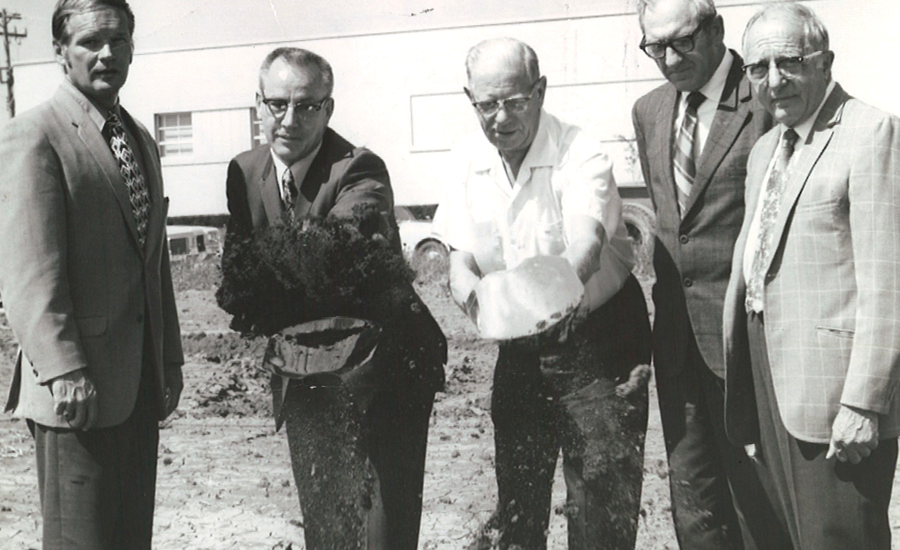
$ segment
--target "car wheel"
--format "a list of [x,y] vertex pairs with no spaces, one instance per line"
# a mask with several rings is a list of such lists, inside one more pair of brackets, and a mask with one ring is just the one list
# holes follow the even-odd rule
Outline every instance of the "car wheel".
[[627,231],[632,243],[635,260],[634,275],[641,280],[651,280],[655,278],[653,270],[653,254],[655,231],[655,216],[651,209],[638,203],[625,203],[623,207],[623,216]]
[[436,277],[445,278],[449,264],[449,253],[446,246],[440,241],[429,239],[419,243],[413,253],[410,260],[410,264],[417,273],[420,279],[430,279]]

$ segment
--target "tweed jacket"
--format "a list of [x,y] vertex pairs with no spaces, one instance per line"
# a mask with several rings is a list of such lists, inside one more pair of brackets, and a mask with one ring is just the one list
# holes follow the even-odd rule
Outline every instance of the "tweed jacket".
[[[774,231],[777,246],[764,280],[765,334],[778,408],[787,431],[800,440],[823,443],[830,441],[833,422],[841,404],[876,412],[880,415],[880,438],[900,436],[900,400],[896,395],[900,365],[900,168],[900,119],[851,98],[838,84],[825,102],[806,141],[793,158]],[[762,137],[753,150],[748,163],[747,198],[748,210],[736,248],[725,306],[726,426],[730,437],[740,444],[754,441],[758,430],[753,399],[746,328],[744,258],[748,230],[760,196],[767,168],[783,130],[777,127]]]
[[[387,236],[397,254],[402,254],[397,225],[393,212],[393,194],[386,166],[380,158],[368,149],[356,147],[328,127],[320,148],[299,188],[300,193],[294,207],[296,216],[352,218],[354,205],[373,204],[383,215],[383,227],[378,231]],[[444,378],[443,366],[447,359],[446,339],[425,305],[410,287],[402,289],[403,299],[408,301],[406,312],[390,327],[383,327],[381,343],[374,359],[379,365],[379,383],[408,387],[411,398],[415,395],[426,396],[443,388]],[[235,236],[246,236],[258,229],[283,222],[283,205],[269,145],[264,145],[238,155],[229,165],[226,187],[230,216],[227,226],[226,247]],[[287,386],[273,376],[273,390],[277,421],[281,404],[277,395],[286,391]],[[414,357],[408,365],[396,365],[396,357]]]
[[162,413],[166,369],[179,369],[183,359],[165,229],[168,200],[164,198],[159,159],[155,142],[145,128],[121,108],[122,121],[136,139],[151,203],[145,246],[140,248],[128,191],[110,147],[89,115],[88,102],[70,84],[62,85],[51,100],[9,121],[0,131],[0,290],[9,321],[21,348],[7,407],[18,415],[52,427],[69,427],[64,417],[55,415],[49,381],[58,376],[86,367],[97,389],[99,412],[97,427],[108,427],[125,421],[133,409],[141,379],[145,334],[150,334],[158,410]]
[[771,127],[771,118],[751,96],[751,89],[741,70],[742,58],[732,50],[733,59],[706,143],[698,162],[695,180],[684,217],[679,213],[673,169],[674,119],[680,93],[668,82],[637,100],[632,114],[643,176],[657,217],[654,264],[657,279],[653,289],[655,315],[653,335],[654,363],[658,376],[675,376],[681,371],[686,355],[687,331],[692,330],[699,349],[708,368],[719,377],[725,377],[721,339],[723,302],[730,273],[733,246],[740,230],[744,212],[744,188],[746,160],[755,141]]

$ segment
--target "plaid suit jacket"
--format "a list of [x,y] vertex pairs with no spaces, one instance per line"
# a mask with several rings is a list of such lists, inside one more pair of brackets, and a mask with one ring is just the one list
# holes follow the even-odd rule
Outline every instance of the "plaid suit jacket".
[[[837,85],[821,110],[812,131],[791,168],[774,234],[778,245],[765,278],[765,331],[777,403],[786,429],[799,440],[826,443],[830,440],[832,424],[841,404],[880,413],[880,438],[897,437],[900,432],[900,401],[895,395],[898,383],[900,352],[900,120],[850,97]],[[746,339],[745,284],[742,264],[749,225],[763,186],[766,170],[781,134],[776,127],[757,142],[748,161],[747,214],[736,248],[725,306],[725,351],[727,374],[726,423],[731,437],[741,443],[753,442],[756,420],[751,385],[747,384],[750,366]]]

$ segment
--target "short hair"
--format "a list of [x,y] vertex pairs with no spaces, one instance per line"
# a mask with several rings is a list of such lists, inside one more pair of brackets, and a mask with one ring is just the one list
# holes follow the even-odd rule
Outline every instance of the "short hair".
[[480,58],[486,51],[495,50],[505,50],[506,57],[510,58],[516,56],[526,68],[526,73],[528,77],[532,82],[536,82],[541,76],[537,54],[529,45],[519,40],[512,38],[496,38],[482,41],[471,48],[468,53],[466,60],[466,68],[467,78],[471,79],[473,67],[479,62]]
[[808,53],[814,51],[829,51],[829,35],[826,27],[811,9],[801,4],[787,1],[780,1],[766,5],[751,17],[745,28],[741,43],[746,49],[746,41],[750,30],[754,24],[762,20],[779,19],[792,23],[803,30],[804,47]]
[[126,0],[59,0],[54,10],[51,21],[53,41],[59,44],[66,44],[70,38],[69,34],[68,23],[71,16],[107,8],[120,10],[125,14],[129,35],[133,37],[135,25],[135,20],[133,12]]
[[[696,13],[697,21],[709,21],[717,15],[716,7],[713,0],[685,0],[687,4],[693,6]],[[661,0],[637,0],[637,12],[641,29],[643,30],[644,17],[647,10],[652,8]]]
[[260,68],[259,77],[259,86],[261,93],[263,90],[263,76],[267,73],[271,66],[276,60],[281,59],[293,67],[303,69],[311,68],[316,71],[318,76],[325,87],[327,92],[327,96],[331,96],[333,91],[334,81],[333,71],[331,65],[324,58],[313,52],[304,49],[293,47],[279,47],[268,54],[265,58]]

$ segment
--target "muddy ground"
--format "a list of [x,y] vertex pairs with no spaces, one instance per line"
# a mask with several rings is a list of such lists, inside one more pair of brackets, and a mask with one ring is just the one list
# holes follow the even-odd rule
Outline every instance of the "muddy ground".
[[[228,316],[216,307],[213,291],[216,277],[214,263],[210,261],[175,265],[177,298],[188,361],[184,369],[186,386],[179,411],[164,423],[161,435],[154,547],[161,549],[304,549],[302,519],[293,480],[284,432],[275,433],[269,402],[267,376],[259,370],[260,342],[243,340],[227,330]],[[450,346],[446,391],[438,395],[431,426],[425,478],[424,508],[419,550],[462,550],[474,539],[480,524],[491,514],[496,496],[493,463],[492,427],[489,415],[491,373],[496,354],[494,347],[476,339],[473,328],[449,298],[436,276],[416,287],[446,333]],[[40,517],[32,441],[24,423],[4,414],[0,418],[0,549],[19,550],[40,548]],[[669,507],[667,473],[655,394],[651,383],[651,407],[646,446],[643,497],[637,548],[653,550],[677,549]],[[555,484],[549,549],[565,549],[564,487],[559,470]],[[0,318],[0,391],[5,398],[10,378],[14,346],[6,318]],[[900,508],[894,504],[891,516],[896,540],[900,529]]]

